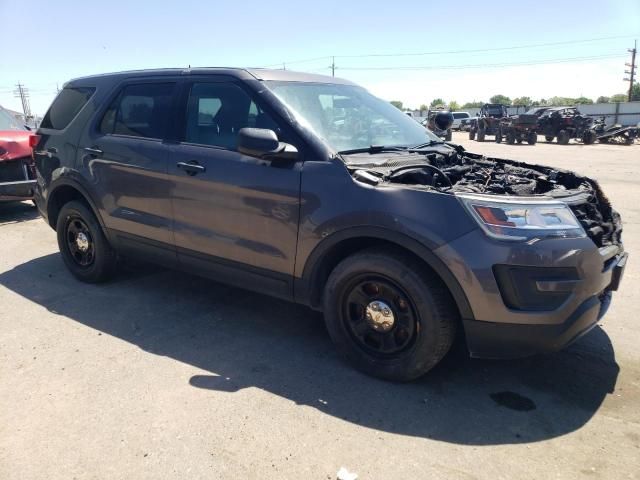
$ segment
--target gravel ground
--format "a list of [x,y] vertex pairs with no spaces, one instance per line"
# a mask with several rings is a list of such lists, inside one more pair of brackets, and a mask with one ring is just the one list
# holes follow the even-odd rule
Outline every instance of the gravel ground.
[[459,478],[463,479],[640,478],[640,384],[639,269],[634,253],[640,251],[640,147],[539,144],[535,146],[469,142],[463,132],[453,137],[471,151],[577,170],[598,179],[624,218],[626,247],[632,254],[623,284],[602,324],[565,351],[553,355],[508,362],[471,360],[456,351],[429,375],[409,385],[390,384],[361,375],[337,359],[319,315],[301,307],[184,274],[147,266],[129,266],[110,284],[95,286],[78,283],[67,273],[58,254],[55,237],[29,204],[0,205],[0,479],[100,479],[249,478],[333,479],[342,465],[363,479]]

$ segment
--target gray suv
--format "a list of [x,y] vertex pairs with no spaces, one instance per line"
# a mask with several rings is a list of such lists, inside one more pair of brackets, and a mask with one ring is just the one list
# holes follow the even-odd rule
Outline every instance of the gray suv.
[[603,316],[620,281],[627,256],[621,243],[621,220],[595,181],[566,171],[481,156],[442,140],[394,107],[346,80],[277,70],[204,68],[125,72],[81,78],[67,83],[44,117],[34,151],[37,173],[36,202],[45,221],[55,230],[64,263],[79,280],[98,283],[112,276],[120,258],[133,257],[207,276],[215,280],[290,300],[324,312],[327,328],[338,350],[362,371],[387,379],[405,381],[422,376],[444,357],[459,332],[473,357],[513,357],[560,349],[589,330]]

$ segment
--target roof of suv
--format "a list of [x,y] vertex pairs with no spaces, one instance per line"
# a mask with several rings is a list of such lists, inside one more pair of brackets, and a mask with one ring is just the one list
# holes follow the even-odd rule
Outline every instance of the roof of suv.
[[243,80],[259,80],[284,81],[314,83],[322,83],[354,85],[352,82],[344,79],[322,75],[278,69],[244,68],[201,67],[197,68],[171,68],[138,70],[108,73],[77,78],[68,82],[67,85],[74,85],[88,83],[87,81],[110,78],[124,78],[157,76],[194,75],[200,75],[215,74],[231,76]]

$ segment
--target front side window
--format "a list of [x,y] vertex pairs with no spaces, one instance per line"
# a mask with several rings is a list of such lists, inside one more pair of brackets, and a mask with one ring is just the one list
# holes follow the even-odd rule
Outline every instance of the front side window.
[[240,129],[246,127],[270,129],[280,133],[279,129],[270,115],[263,111],[259,107],[243,89],[236,85],[229,83],[215,83],[196,83],[191,86],[187,109],[186,128],[184,134],[184,141],[202,145],[210,145],[235,150],[237,143],[237,136]]
[[48,129],[61,130],[67,127],[68,125],[86,104],[94,93],[95,89],[87,87],[66,87],[57,96],[43,119],[40,126]]
[[389,103],[374,96],[361,87],[350,85],[315,83],[268,81],[266,83],[272,91],[292,112],[297,118],[299,122],[308,128],[336,151],[346,151],[367,148],[373,145],[394,146],[413,146],[439,140],[438,138],[414,120]]
[[167,127],[171,100],[174,88],[174,83],[150,83],[146,84],[127,85],[115,99],[104,114],[99,129],[101,133],[157,139],[164,138]]

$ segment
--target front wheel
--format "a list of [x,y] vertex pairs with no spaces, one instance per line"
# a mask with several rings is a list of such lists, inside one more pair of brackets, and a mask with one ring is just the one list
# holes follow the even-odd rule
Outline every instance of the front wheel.
[[527,135],[527,143],[530,145],[535,145],[537,142],[537,133],[535,132],[529,132]]
[[56,227],[58,244],[64,263],[73,275],[80,280],[89,283],[97,283],[109,279],[115,271],[117,260],[115,252],[109,244],[95,216],[84,203],[77,201],[71,201],[63,206],[58,217]]
[[376,249],[371,249],[353,255],[344,260],[333,270],[326,284],[323,299],[325,320],[328,331],[338,351],[360,370],[370,375],[393,381],[409,381],[424,375],[442,359],[452,345],[457,321],[457,310],[450,294],[440,280],[433,275],[416,267],[415,260],[403,254]]
[[469,132],[469,140],[473,140],[475,139],[475,135],[476,133],[474,129],[470,129]]
[[590,130],[586,130],[583,135],[583,142],[585,145],[589,145],[594,143],[597,138],[597,136],[594,131]]
[[567,145],[569,142],[570,138],[569,134],[570,133],[565,130],[561,130],[558,134],[557,138],[557,142],[562,145]]
[[480,142],[484,142],[486,133],[486,130],[483,128],[479,129],[478,128],[477,137],[477,141]]
[[446,132],[445,137],[445,141],[451,141],[452,139],[452,130],[450,129],[449,128]]

